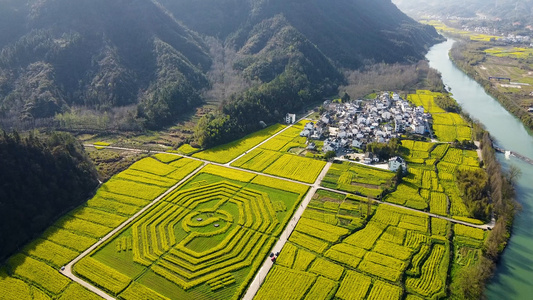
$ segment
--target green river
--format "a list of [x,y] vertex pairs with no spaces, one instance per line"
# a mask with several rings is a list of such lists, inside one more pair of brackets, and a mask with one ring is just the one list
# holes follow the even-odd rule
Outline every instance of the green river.
[[[431,67],[441,72],[444,83],[451,88],[451,92],[466,112],[486,126],[500,147],[517,152],[533,159],[533,138],[518,119],[508,112],[493,98],[484,91],[483,87],[469,77],[454,65],[447,54],[455,41],[449,40],[431,48],[427,56]],[[487,295],[489,299],[533,299],[533,170],[533,166],[515,158],[508,160],[502,155],[497,156],[505,169],[512,164],[520,168],[522,172],[517,188],[517,199],[522,206],[522,210],[516,217],[511,238],[496,271],[495,276],[487,287]]]

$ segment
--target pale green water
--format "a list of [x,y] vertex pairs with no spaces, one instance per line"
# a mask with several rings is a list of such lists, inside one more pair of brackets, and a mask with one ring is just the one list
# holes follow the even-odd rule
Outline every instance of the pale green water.
[[[507,150],[512,150],[533,159],[533,138],[518,119],[505,110],[497,101],[487,94],[479,84],[470,78],[454,65],[448,57],[448,53],[454,43],[452,39],[431,48],[427,56],[431,67],[441,72],[444,83],[450,87],[454,97],[471,116],[479,120],[490,132],[496,139],[498,145]],[[499,159],[505,169],[511,164],[518,166],[523,173],[517,187],[517,199],[521,204],[523,208],[522,212],[518,214],[515,220],[512,237],[499,265],[493,279],[487,288],[487,296],[491,299],[533,299],[533,166],[514,158],[506,160],[503,155],[498,155]]]

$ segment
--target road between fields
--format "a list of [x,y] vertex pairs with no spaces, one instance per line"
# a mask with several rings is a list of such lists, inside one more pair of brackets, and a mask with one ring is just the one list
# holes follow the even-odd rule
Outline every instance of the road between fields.
[[[272,249],[271,252],[275,253],[280,252],[292,233],[305,210],[315,193],[320,187],[321,182],[331,167],[332,163],[328,162],[304,198],[291,219],[286,226],[279,239]],[[251,283],[242,300],[252,300],[257,293],[274,263],[272,262],[270,257],[267,257],[262,266]]]
[[[254,150],[291,127],[291,125],[273,135],[242,154],[228,163],[224,164],[179,154],[160,151],[143,150],[132,148],[108,146],[104,147],[108,149],[144,153],[157,153],[173,155],[188,158],[205,163],[168,190],[145,207],[112,231],[69,263],[61,273],[82,285],[91,291],[104,298],[110,300],[115,299],[101,290],[87,282],[75,276],[72,272],[72,266],[84,257],[111,238],[118,232],[128,225],[167,195],[196,174],[204,167],[208,164],[211,164],[236,170],[273,178],[299,184],[305,185],[310,187],[310,189],[299,207],[287,225],[280,238],[273,248],[271,252],[280,252],[293,231],[306,208],[316,191],[320,189],[346,195],[351,193],[329,188],[321,187],[320,184],[331,167],[332,163],[328,162],[312,185],[304,182],[232,166],[230,164],[244,156],[250,151]],[[250,285],[243,299],[246,300],[252,300],[258,291],[265,279],[273,264],[268,256],[259,271]],[[472,227],[486,230],[492,228],[495,222],[493,218],[492,223],[481,225],[477,225],[426,212],[395,204],[372,199],[374,202],[425,214],[429,216]],[[101,147],[101,146],[90,144],[85,144],[84,147]],[[304,120],[308,115],[297,121]]]
[[[301,184],[309,186],[313,186],[317,183],[312,184],[269,174],[264,173],[227,165],[228,164],[217,163],[197,158],[161,151],[148,151],[151,153],[156,153],[169,154],[196,160],[206,163],[241,171],[287,181],[298,184]],[[385,202],[374,199],[372,199],[374,202],[418,212],[429,216],[446,220],[455,223],[486,230],[494,228],[495,222],[494,217],[489,224],[478,225],[474,224],[438,215],[428,212],[418,210],[404,206],[388,202]],[[149,152],[146,150],[141,150],[133,148],[116,147],[108,146],[105,148],[110,149],[138,152]],[[346,192],[339,190],[323,187],[317,188],[346,195],[354,193]],[[85,144],[84,147],[101,147],[101,146],[90,144]],[[319,182],[325,177],[321,174],[318,178]],[[257,147],[263,143],[256,146]]]
[[225,166],[229,166],[236,161],[241,158],[248,154],[248,152],[252,151],[258,148],[264,144],[277,136],[283,132],[294,126],[296,124],[304,120],[312,114],[314,112],[311,112],[306,115],[294,123],[279,131],[260,143],[250,149],[247,150],[243,153],[234,159],[223,165]]
[[121,230],[127,226],[149,209],[155,205],[166,196],[199,172],[206,164],[206,163],[196,169],[191,173],[184,178],[142,209],[120,225],[110,232],[96,243],[86,250],[65,266],[63,270],[60,270],[61,273],[76,282],[105,299],[112,300],[116,298],[114,298],[98,288],[74,275],[72,272],[72,266],[80,260],[98,247],[103,244]]

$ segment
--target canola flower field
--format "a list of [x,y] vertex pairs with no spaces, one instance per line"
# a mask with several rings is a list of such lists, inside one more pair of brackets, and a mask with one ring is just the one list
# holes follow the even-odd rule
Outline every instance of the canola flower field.
[[[59,220],[44,233],[10,258],[0,270],[0,299],[100,299],[96,295],[61,274],[59,269],[195,170],[196,174],[171,192],[115,235],[74,265],[73,273],[117,299],[238,299],[242,297],[296,209],[327,163],[301,155],[307,141],[298,135],[307,121],[303,121],[289,128],[252,151],[249,150],[286,126],[276,125],[232,143],[202,152],[186,147],[181,150],[197,158],[225,164],[245,153],[229,168],[175,155],[158,153],[137,162],[102,185],[94,197]],[[318,189],[307,207],[256,296],[257,299],[433,299],[446,297],[447,275],[453,270],[476,264],[489,233],[479,229],[428,216],[427,212],[476,224],[481,221],[471,219],[455,183],[455,171],[466,168],[479,169],[480,165],[476,152],[456,149],[443,141],[471,139],[471,127],[458,115],[445,112],[434,103],[435,93],[420,91],[408,98],[416,105],[422,105],[434,115],[433,127],[439,143],[401,140],[401,153],[410,166],[400,185],[393,185],[395,173],[347,162],[333,164],[321,184],[325,188],[351,193],[344,194]],[[373,198],[415,209],[420,212],[374,203]],[[251,170],[281,178],[258,175],[245,170]]]

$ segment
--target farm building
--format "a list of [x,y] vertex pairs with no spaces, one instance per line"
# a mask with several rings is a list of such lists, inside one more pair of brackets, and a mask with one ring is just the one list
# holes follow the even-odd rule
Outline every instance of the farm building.
[[405,160],[400,157],[394,157],[389,160],[389,170],[395,172],[401,167],[404,173],[407,171],[407,165],[405,161]]

